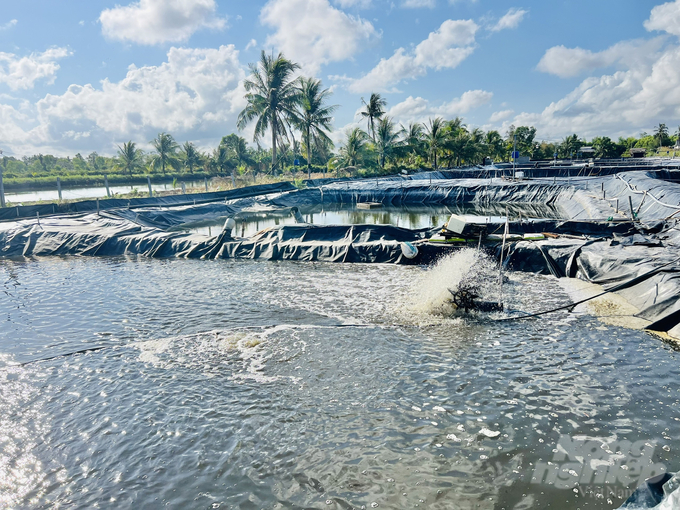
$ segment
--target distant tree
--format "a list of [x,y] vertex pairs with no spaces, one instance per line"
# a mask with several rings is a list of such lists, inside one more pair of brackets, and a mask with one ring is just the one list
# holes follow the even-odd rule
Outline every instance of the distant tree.
[[654,129],[654,136],[657,138],[659,147],[666,145],[665,143],[668,139],[669,130],[666,124],[661,123]]
[[404,141],[409,154],[414,154],[416,155],[424,153],[424,134],[423,125],[416,122],[411,122],[406,129],[405,127],[403,130]]
[[132,177],[133,170],[141,166],[142,155],[142,151],[136,148],[136,144],[130,140],[129,142],[123,143],[122,147],[118,145],[118,157],[120,161],[118,167],[128,172],[131,179]]
[[330,89],[321,89],[321,81],[303,77],[299,79],[298,90],[300,99],[298,119],[296,123],[303,135],[306,151],[308,178],[311,179],[311,168],[313,153],[313,145],[333,144],[328,135],[332,129],[332,115],[338,106],[325,104],[331,94]]
[[498,131],[491,130],[486,133],[484,143],[486,154],[494,160],[498,161],[503,159],[505,155],[505,145],[501,135]]
[[184,165],[189,169],[190,173],[194,173],[193,172],[194,167],[198,167],[201,162],[201,155],[196,149],[193,143],[187,141],[183,144],[182,149],[182,153]]
[[375,129],[375,122],[380,119],[384,115],[387,102],[379,93],[372,93],[367,103],[363,98],[361,100],[366,109],[360,112],[361,116],[367,119],[368,132],[375,143],[376,134]]
[[45,172],[46,174],[47,170],[45,162],[45,159],[43,155],[44,154],[38,154],[37,158],[38,158],[40,165],[44,173]]
[[516,143],[517,150],[522,154],[532,156],[536,148],[536,144],[535,139],[537,132],[536,128],[532,126],[521,126],[517,127],[511,126],[511,129],[508,134],[507,145],[508,150],[512,150]]
[[375,145],[378,153],[380,166],[384,169],[386,159],[392,155],[400,144],[400,140],[401,130],[397,130],[391,118],[386,116],[380,119],[376,135]]
[[300,100],[299,91],[293,78],[293,74],[301,67],[287,59],[280,52],[276,58],[268,56],[262,50],[259,66],[250,63],[250,77],[244,81],[244,86],[247,93],[245,97],[247,104],[243,111],[239,114],[237,125],[239,129],[244,129],[252,120],[257,119],[254,134],[254,141],[258,142],[267,129],[271,129],[272,141],[272,155],[271,164],[272,174],[276,174],[277,160],[277,142],[285,132],[285,124],[296,119],[296,110]]
[[[212,162],[213,166],[217,171],[224,174],[226,169],[234,167],[234,162],[230,159],[229,154],[228,148],[220,144],[214,151],[212,157]],[[233,177],[233,171],[232,173],[232,186],[235,186],[235,181]]]
[[572,157],[577,154],[583,143],[576,134],[574,134],[564,138],[564,140],[560,143],[559,148],[559,152],[562,157]]
[[366,145],[369,138],[367,134],[359,128],[355,128],[347,134],[346,140],[343,146],[341,146],[337,160],[338,168],[347,167],[354,167],[362,163],[366,155]]
[[437,170],[437,158],[439,153],[442,149],[447,141],[447,137],[445,129],[445,123],[443,119],[439,117],[433,119],[429,119],[428,125],[425,125],[425,135],[424,140],[428,149],[428,152],[430,159],[433,163],[433,170]]
[[87,156],[87,160],[91,167],[95,172],[99,169],[99,156],[97,152],[92,152]]
[[168,166],[176,170],[178,170],[180,166],[180,162],[177,156],[178,145],[170,134],[162,132],[153,140],[151,142],[156,152],[152,157],[150,164],[151,168],[156,169],[156,171],[159,167],[164,175]]
[[235,186],[235,169],[244,165],[252,165],[256,163],[248,150],[247,143],[245,139],[235,134],[230,134],[222,138],[220,145],[225,148],[227,152],[226,156],[230,162],[232,185]]
[[635,147],[638,148],[655,149],[659,146],[658,143],[658,137],[655,135],[650,135],[644,132],[640,134],[640,138],[636,140]]
[[595,151],[595,156],[599,158],[619,158],[627,148],[620,144],[615,143],[608,137],[597,137],[592,140],[592,145]]

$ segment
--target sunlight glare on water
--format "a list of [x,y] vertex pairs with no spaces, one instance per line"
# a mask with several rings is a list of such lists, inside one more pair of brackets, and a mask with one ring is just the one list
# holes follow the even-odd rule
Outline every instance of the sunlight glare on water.
[[[496,509],[500,508],[607,509],[619,506],[622,498],[605,499],[531,480],[537,464],[553,461],[561,436],[655,443],[653,461],[678,470],[675,452],[680,451],[680,389],[677,353],[647,334],[603,324],[588,315],[559,312],[539,321],[493,322],[494,315],[450,316],[444,312],[449,289],[467,277],[482,282],[483,299],[497,299],[497,268],[468,249],[429,267],[279,262],[67,258],[0,262],[2,326],[0,333],[0,506],[11,508],[372,508]],[[554,278],[512,273],[504,284],[504,301],[509,310],[536,311],[565,304],[569,298]],[[102,349],[77,355],[53,357],[89,348]]]

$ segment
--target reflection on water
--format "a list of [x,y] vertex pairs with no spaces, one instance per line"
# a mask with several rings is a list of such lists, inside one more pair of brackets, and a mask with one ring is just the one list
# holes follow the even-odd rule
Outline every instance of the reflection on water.
[[[622,499],[530,480],[538,464],[554,461],[561,436],[604,441],[644,441],[654,444],[653,461],[677,471],[680,445],[678,354],[647,334],[603,325],[590,317],[563,312],[533,322],[492,322],[493,317],[448,319],[417,306],[422,299],[455,282],[447,275],[471,264],[469,253],[432,270],[403,266],[275,262],[68,258],[0,263],[0,367],[0,506],[14,508],[373,508],[495,509],[506,508],[602,509],[618,507]],[[516,310],[535,311],[566,303],[568,298],[553,278],[517,274],[505,285],[506,306]],[[16,364],[95,347],[106,349],[20,366]],[[619,492],[627,488],[616,478],[610,485]]]
[[[467,204],[444,206],[424,206],[394,207],[386,206],[371,210],[358,209],[352,204],[322,204],[300,208],[301,215],[306,223],[318,225],[347,224],[361,224],[392,225],[411,229],[430,228],[444,225],[452,213],[482,215],[506,215],[506,206],[491,204],[487,205]],[[288,210],[260,212],[243,212],[235,215],[236,227],[233,234],[243,237],[248,237],[266,228],[296,224],[295,220]],[[513,206],[507,209],[510,218],[560,218],[559,212],[551,206],[523,204]],[[224,223],[224,218],[211,222],[203,222],[199,225],[186,225],[182,227],[189,231],[206,235],[214,235],[220,231]]]
[[[57,201],[59,197],[55,179],[54,190],[49,190],[29,191],[13,193],[5,193],[6,201],[15,204],[23,202],[44,201]],[[105,186],[96,187],[65,188],[62,184],[62,199],[66,200],[94,198],[100,198],[108,196],[107,195]],[[127,194],[137,190],[140,194],[145,195],[148,193],[148,184],[138,184],[136,185],[110,186],[109,189],[111,194]],[[175,189],[171,183],[151,184],[152,191],[163,191]],[[186,187],[204,189],[204,182],[186,182]],[[178,184],[177,188],[181,188],[181,184]]]

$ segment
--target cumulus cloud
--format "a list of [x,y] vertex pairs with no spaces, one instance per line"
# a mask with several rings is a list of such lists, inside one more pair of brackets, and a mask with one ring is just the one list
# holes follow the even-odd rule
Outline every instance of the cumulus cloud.
[[434,8],[436,5],[436,0],[403,0],[402,7],[409,8]]
[[[554,138],[561,137],[575,132],[588,138],[604,134],[611,136],[625,136],[649,130],[655,125],[662,122],[671,125],[680,124],[680,47],[677,40],[671,43],[666,35],[648,40],[623,41],[601,52],[593,52],[580,48],[571,49],[556,47],[547,51],[538,66],[539,70],[567,78],[597,68],[615,65],[620,68],[611,74],[588,77],[563,98],[553,102],[539,113],[524,112],[505,122],[504,128],[511,123],[515,125],[535,125],[543,137]],[[654,7],[644,26],[648,31],[664,31],[680,37],[680,0]]]
[[511,8],[504,16],[499,19],[497,23],[490,28],[491,31],[494,32],[500,31],[506,29],[513,29],[517,28],[528,12],[527,10],[516,8]]
[[96,150],[110,154],[117,144],[130,139],[144,145],[161,131],[171,132],[178,140],[191,139],[202,145],[209,145],[234,128],[237,116],[244,106],[242,81],[245,76],[235,48],[231,45],[212,49],[171,48],[167,54],[167,61],[158,66],[130,67],[125,77],[116,83],[105,79],[98,88],[92,85],[72,85],[61,95],[49,94],[23,112],[6,105],[0,112],[0,118],[7,118],[11,125],[5,128],[12,132],[5,139],[15,152],[30,153],[40,149],[63,154],[86,150]]
[[495,112],[490,116],[489,121],[489,122],[494,123],[500,122],[509,118],[515,113],[513,109],[507,109],[509,110],[504,110]]
[[266,45],[276,47],[289,58],[301,64],[307,73],[316,74],[321,66],[329,63],[348,59],[363,49],[368,42],[379,35],[371,23],[357,16],[350,15],[330,5],[329,0],[270,0],[262,9],[260,17],[263,24],[272,28],[276,31],[267,37]]
[[511,122],[516,125],[534,125],[540,130],[541,136],[559,137],[576,132],[581,136],[590,137],[607,133],[613,136],[625,135],[650,129],[653,125],[663,122],[669,124],[680,123],[680,46],[670,46],[655,57],[649,65],[636,65],[629,69],[598,77],[589,77],[565,97],[552,103],[540,113],[522,113]]
[[428,38],[419,43],[412,52],[408,52],[403,48],[398,48],[390,58],[382,59],[374,68],[361,78],[355,79],[345,77],[333,76],[332,79],[345,82],[351,92],[358,93],[372,91],[395,91],[394,86],[403,80],[412,79],[426,74],[429,69],[455,68],[475,51],[475,35],[479,27],[473,20],[447,20],[435,31],[430,33]]
[[472,90],[464,93],[461,96],[450,101],[439,104],[433,104],[428,100],[421,97],[416,97],[410,96],[403,101],[395,105],[388,110],[387,114],[402,123],[415,122],[423,122],[429,118],[439,116],[448,119],[463,115],[479,107],[489,103],[493,97],[493,93],[482,90]]
[[675,0],[677,1],[667,3],[654,7],[651,12],[650,18],[644,23],[644,27],[649,31],[664,31],[676,36],[680,36],[680,0]]
[[36,81],[43,80],[49,84],[53,83],[56,77],[56,73],[60,67],[57,63],[58,60],[66,57],[72,54],[68,49],[56,47],[49,49],[42,53],[33,53],[28,56],[20,57],[14,54],[0,52],[0,83],[5,83],[11,90],[26,89],[34,88]]
[[334,0],[334,3],[338,5],[343,8],[357,7],[360,8],[367,8],[371,6],[373,0]]
[[186,41],[196,31],[203,28],[222,29],[226,24],[226,20],[217,16],[215,0],[142,0],[125,6],[118,6],[102,11],[99,18],[104,36],[110,39],[125,41],[147,45]]
[[645,66],[661,47],[663,43],[662,37],[649,40],[637,40],[620,42],[603,51],[595,52],[580,48],[567,48],[563,46],[556,46],[548,49],[537,65],[537,70],[564,78],[574,77],[597,69],[619,64],[625,67]]

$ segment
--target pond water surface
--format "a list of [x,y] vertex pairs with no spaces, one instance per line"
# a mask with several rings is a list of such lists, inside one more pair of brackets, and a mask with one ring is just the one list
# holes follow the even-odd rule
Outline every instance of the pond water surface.
[[[402,266],[278,262],[68,258],[0,262],[0,508],[129,508],[348,509],[352,508],[519,509],[615,509],[637,482],[622,483],[622,457],[639,479],[630,445],[647,444],[644,467],[664,466],[673,471],[680,469],[680,385],[678,353],[646,333],[604,325],[590,316],[560,312],[538,321],[496,322],[497,317],[449,318],[437,314],[447,289],[470,265],[471,255],[466,251],[432,269]],[[555,279],[514,273],[504,287],[505,304],[514,310],[537,311],[570,301]],[[583,464],[562,455],[561,444],[580,439],[596,443],[596,450],[614,478],[594,483]],[[542,472],[551,465],[565,470],[543,480]],[[573,472],[592,483],[569,485]],[[58,355],[99,347],[96,351],[66,356]]]

